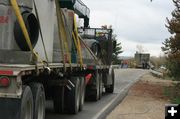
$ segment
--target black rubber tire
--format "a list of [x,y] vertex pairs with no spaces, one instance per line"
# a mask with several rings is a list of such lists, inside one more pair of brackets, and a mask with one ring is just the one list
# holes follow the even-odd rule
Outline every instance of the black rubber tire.
[[113,93],[114,91],[114,85],[115,81],[114,76],[114,71],[113,69],[111,74],[107,74],[109,75],[110,75],[110,76],[112,79],[112,84],[105,88],[105,92],[108,93]]
[[80,89],[81,91],[80,86],[80,82],[79,77],[72,77],[71,80],[75,87],[71,87],[73,88],[71,90],[67,92],[67,97],[68,95],[67,100],[67,110],[69,114],[77,114],[79,110],[80,102]]
[[92,52],[96,55],[94,56],[98,56],[99,53],[98,48],[98,44],[96,42],[92,44],[91,48]]
[[32,92],[29,86],[23,86],[23,92],[21,102],[20,117],[20,119],[33,119],[33,97]]
[[85,98],[85,88],[86,90],[85,78],[84,77],[80,77],[80,83],[81,81],[80,85],[81,84],[80,97],[79,110],[80,111],[84,110],[83,109]]
[[43,85],[39,83],[34,83],[30,84],[30,86],[32,91],[34,103],[34,113],[33,117],[35,117],[32,119],[45,119],[45,94]]
[[102,77],[102,73],[99,73],[99,99],[103,98],[102,97],[103,91],[103,84]]
[[92,99],[94,101],[98,101],[99,100],[99,96],[100,90],[99,92],[100,88],[100,83],[99,85],[100,81],[99,79],[100,79],[98,71],[97,71],[93,74],[93,78],[94,86],[92,90],[91,100]]
[[54,94],[53,97],[54,111],[57,113],[63,113],[64,111],[64,92],[63,87],[57,86],[58,87],[54,87],[54,92],[53,90]]
[[[35,15],[32,13],[25,11],[27,12],[23,12],[22,15],[24,22],[25,20],[25,25],[29,34],[29,35],[31,42],[33,48],[34,48],[38,41],[39,33],[39,24]],[[16,21],[14,27],[14,38],[17,44],[22,51],[30,51],[30,49],[27,43],[26,42],[26,41],[21,28],[17,20]]]

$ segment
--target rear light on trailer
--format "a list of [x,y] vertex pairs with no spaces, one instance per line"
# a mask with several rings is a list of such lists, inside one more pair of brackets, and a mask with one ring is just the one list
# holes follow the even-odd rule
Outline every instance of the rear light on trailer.
[[92,77],[92,74],[89,74],[85,76],[86,81],[86,85],[87,85]]
[[8,87],[10,84],[10,79],[7,77],[3,77],[5,76],[1,77],[0,78],[0,87]]

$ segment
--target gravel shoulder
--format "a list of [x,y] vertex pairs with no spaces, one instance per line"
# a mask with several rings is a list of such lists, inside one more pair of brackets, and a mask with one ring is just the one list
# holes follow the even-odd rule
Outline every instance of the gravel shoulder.
[[173,84],[173,82],[168,80],[164,80],[153,76],[149,73],[145,75],[136,83],[136,84],[131,87],[126,97],[107,117],[107,119],[163,119],[165,116],[164,111],[165,113],[165,104],[167,104],[169,103],[169,99],[168,98],[164,96],[164,87],[172,86]]

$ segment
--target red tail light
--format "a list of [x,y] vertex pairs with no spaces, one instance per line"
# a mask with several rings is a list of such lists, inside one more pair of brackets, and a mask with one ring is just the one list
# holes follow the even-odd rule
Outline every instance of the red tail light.
[[86,78],[86,83],[87,85],[92,77],[92,74],[88,74],[87,76],[86,74],[85,80]]
[[8,87],[10,85],[10,81],[8,77],[0,77],[0,87]]

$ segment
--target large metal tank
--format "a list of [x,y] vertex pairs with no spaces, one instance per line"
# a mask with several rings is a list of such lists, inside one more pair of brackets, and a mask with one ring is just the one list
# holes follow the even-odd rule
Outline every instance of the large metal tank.
[[[66,9],[62,9],[63,16],[63,20],[62,22],[64,23],[66,34],[65,34],[67,37],[67,44],[69,51],[67,51],[67,49],[65,47],[64,43],[63,43],[64,55],[66,56],[63,56],[62,55],[61,51],[62,52],[61,48],[62,49],[60,42],[60,39],[62,42],[62,39],[59,38],[58,26],[57,23],[58,25],[57,20],[57,16],[56,19],[54,21],[54,35],[53,50],[53,62],[63,62],[63,57],[67,60],[68,54],[69,52],[71,56],[72,54],[70,53],[74,52],[71,50],[73,50],[72,45],[73,42],[71,41],[73,41],[72,36],[73,27],[74,15],[74,11]],[[65,40],[64,38],[63,42],[64,40]]]
[[[32,57],[24,37],[17,21],[17,19],[11,6],[9,2],[9,0],[1,0],[0,3],[0,63],[17,64],[27,64],[31,63],[32,59]],[[59,42],[59,37],[56,13],[55,8],[55,4],[53,0],[43,0],[43,2],[40,0],[35,0],[41,28],[44,41],[45,48],[47,52],[48,60],[50,62],[54,62],[58,63],[63,61],[63,57],[67,57],[66,58],[67,61],[68,52],[65,47],[64,44],[62,46],[65,52],[64,56],[62,56],[61,51],[61,45]],[[37,26],[37,18],[35,10],[35,7],[32,1],[33,0],[18,0],[18,3],[23,17],[29,32],[30,32],[31,41],[33,45],[35,50],[39,55],[39,57],[45,60],[46,60],[45,55],[45,51],[44,51],[42,39],[39,34],[39,26]],[[77,50],[75,47],[72,37],[72,33],[73,27],[74,12],[75,11],[64,8],[62,10],[63,12],[65,28],[66,33],[68,42],[67,43],[69,48],[73,63],[77,63],[79,58],[77,54]],[[84,62],[85,63],[93,63],[93,58],[85,46],[81,43],[82,54]]]
[[[26,48],[22,47],[25,46],[24,43],[23,36],[21,30],[18,26],[19,25],[13,10],[9,2],[9,0],[1,0],[0,3],[0,63],[24,63],[26,64],[31,62],[31,53],[29,52],[27,46]],[[48,0],[43,0],[43,4],[41,0],[35,0],[36,5],[38,14],[43,37],[44,38],[44,42],[48,57],[50,63],[51,61],[52,63],[53,46],[54,26],[54,21],[55,17],[54,16],[55,12],[55,8],[54,1]],[[39,34],[39,28],[37,27],[37,23],[34,21],[37,21],[37,17],[34,16],[36,16],[35,11],[32,0],[17,0],[22,14],[25,21],[26,25],[28,24],[30,28],[28,29],[31,33],[32,37],[32,39],[37,39],[34,43],[33,45],[35,50],[39,55],[42,59],[45,59],[45,53],[43,47],[42,40]],[[11,54],[12,55],[7,55],[7,54]],[[20,37],[17,36],[19,35]]]
[[[72,38],[73,27],[74,21],[74,11],[63,8],[62,11],[64,15],[63,14],[65,29],[67,37],[68,48],[70,52],[68,52],[63,44],[64,53],[64,57],[67,63],[68,61],[68,53],[70,53],[72,61],[70,62],[74,63],[78,63],[79,61],[79,56],[77,54],[77,50],[74,44],[74,40]],[[57,23],[57,19],[55,19],[54,36],[53,53],[53,62],[63,62],[63,58],[61,53],[62,51],[61,45],[59,39],[58,27]],[[81,51],[82,55],[83,63],[88,64],[94,64],[94,59],[93,57],[87,49],[85,45],[81,42]],[[85,44],[87,40],[84,40]],[[89,46],[88,44],[87,46]]]
[[[13,11],[11,6],[10,5],[9,0],[1,0],[0,3],[0,20],[1,18],[0,23],[0,49],[3,50],[20,50],[16,43],[16,41],[14,39],[14,23],[16,20],[16,18]],[[31,8],[29,9],[23,9],[22,12],[25,10],[26,10],[30,11],[32,8],[32,2],[26,2],[28,1],[24,2],[24,4],[27,8]],[[19,0],[18,3],[23,3],[22,0],[21,1]]]

